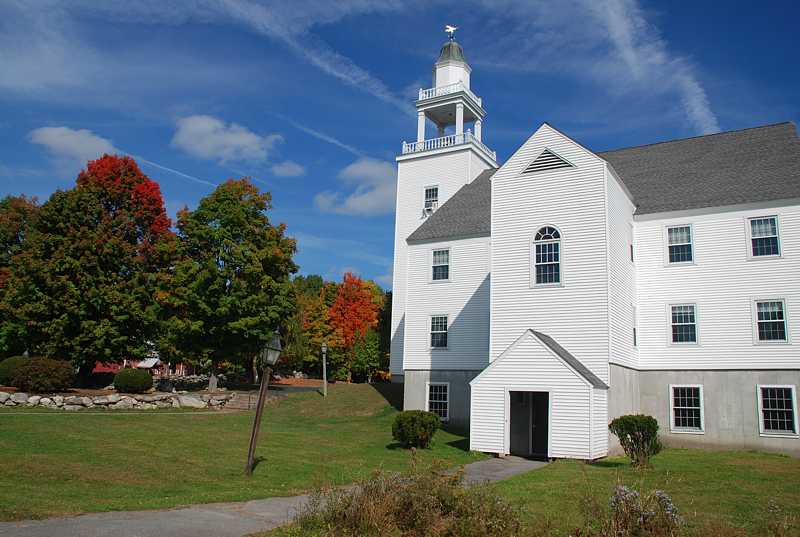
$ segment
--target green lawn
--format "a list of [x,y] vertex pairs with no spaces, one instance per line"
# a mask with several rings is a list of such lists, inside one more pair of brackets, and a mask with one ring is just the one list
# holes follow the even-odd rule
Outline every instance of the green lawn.
[[[396,412],[373,387],[366,385],[333,385],[326,401],[315,393],[296,394],[266,408],[257,456],[264,457],[249,480],[243,474],[253,413],[186,412],[172,413],[154,411],[106,412],[101,413],[0,409],[0,519],[7,520],[47,517],[97,511],[163,508],[195,503],[230,501],[297,494],[321,485],[348,483],[365,476],[378,467],[398,471],[408,467],[409,452],[395,447],[391,437],[391,423]],[[439,459],[451,465],[470,462],[482,456],[467,453],[465,438],[442,431],[438,432],[433,449],[422,452],[423,460]]]
[[800,516],[800,460],[778,455],[739,451],[719,452],[696,450],[668,449],[654,458],[652,469],[640,472],[632,470],[625,458],[611,458],[591,465],[576,461],[560,460],[542,469],[492,485],[493,489],[519,507],[527,523],[534,527],[551,526],[554,535],[563,535],[582,524],[581,505],[582,498],[591,497],[604,509],[607,505],[609,496],[616,484],[620,483],[643,490],[662,489],[670,495],[691,529],[697,530],[721,525],[732,526],[751,532],[764,527],[770,500],[774,500],[785,512],[796,517]]

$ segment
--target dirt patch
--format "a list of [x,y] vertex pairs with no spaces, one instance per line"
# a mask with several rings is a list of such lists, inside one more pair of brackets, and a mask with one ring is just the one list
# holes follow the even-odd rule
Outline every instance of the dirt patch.
[[283,378],[279,380],[272,379],[270,382],[271,385],[302,386],[309,387],[322,387],[323,383],[321,379],[306,379],[289,377],[287,378]]
[[17,388],[9,386],[4,386],[0,385],[0,392],[11,393],[15,393],[17,390]]

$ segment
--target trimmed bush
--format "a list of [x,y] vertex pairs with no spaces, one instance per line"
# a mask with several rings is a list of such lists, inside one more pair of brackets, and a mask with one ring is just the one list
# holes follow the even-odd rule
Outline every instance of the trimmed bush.
[[0,361],[0,385],[10,386],[11,385],[13,375],[20,366],[26,363],[29,359],[23,356],[13,356]]
[[392,428],[393,438],[399,442],[405,447],[425,448],[429,447],[434,434],[440,426],[440,417],[434,413],[418,410],[399,412],[394,421]]
[[16,369],[12,376],[12,385],[25,392],[42,393],[63,392],[71,387],[75,379],[75,373],[73,365],[69,362],[44,358],[33,358],[28,360]]
[[624,451],[631,460],[634,467],[647,467],[651,457],[659,453],[662,448],[658,435],[659,425],[654,417],[646,415],[624,415],[614,419],[609,426],[610,431],[617,436]]
[[143,393],[153,388],[153,379],[149,372],[143,369],[126,368],[120,370],[116,375],[114,379],[114,386],[117,391],[127,393]]

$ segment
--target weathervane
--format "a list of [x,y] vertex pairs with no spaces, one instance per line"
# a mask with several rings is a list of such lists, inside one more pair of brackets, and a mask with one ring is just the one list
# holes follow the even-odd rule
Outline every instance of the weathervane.
[[446,25],[445,28],[445,32],[449,34],[449,39],[454,41],[455,37],[455,33],[458,28],[455,26],[450,25]]

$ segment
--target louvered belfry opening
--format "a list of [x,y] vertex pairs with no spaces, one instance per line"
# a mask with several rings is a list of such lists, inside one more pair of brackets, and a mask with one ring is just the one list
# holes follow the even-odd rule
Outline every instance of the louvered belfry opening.
[[558,169],[563,168],[572,167],[573,165],[563,159],[548,149],[545,149],[522,173],[533,173]]

